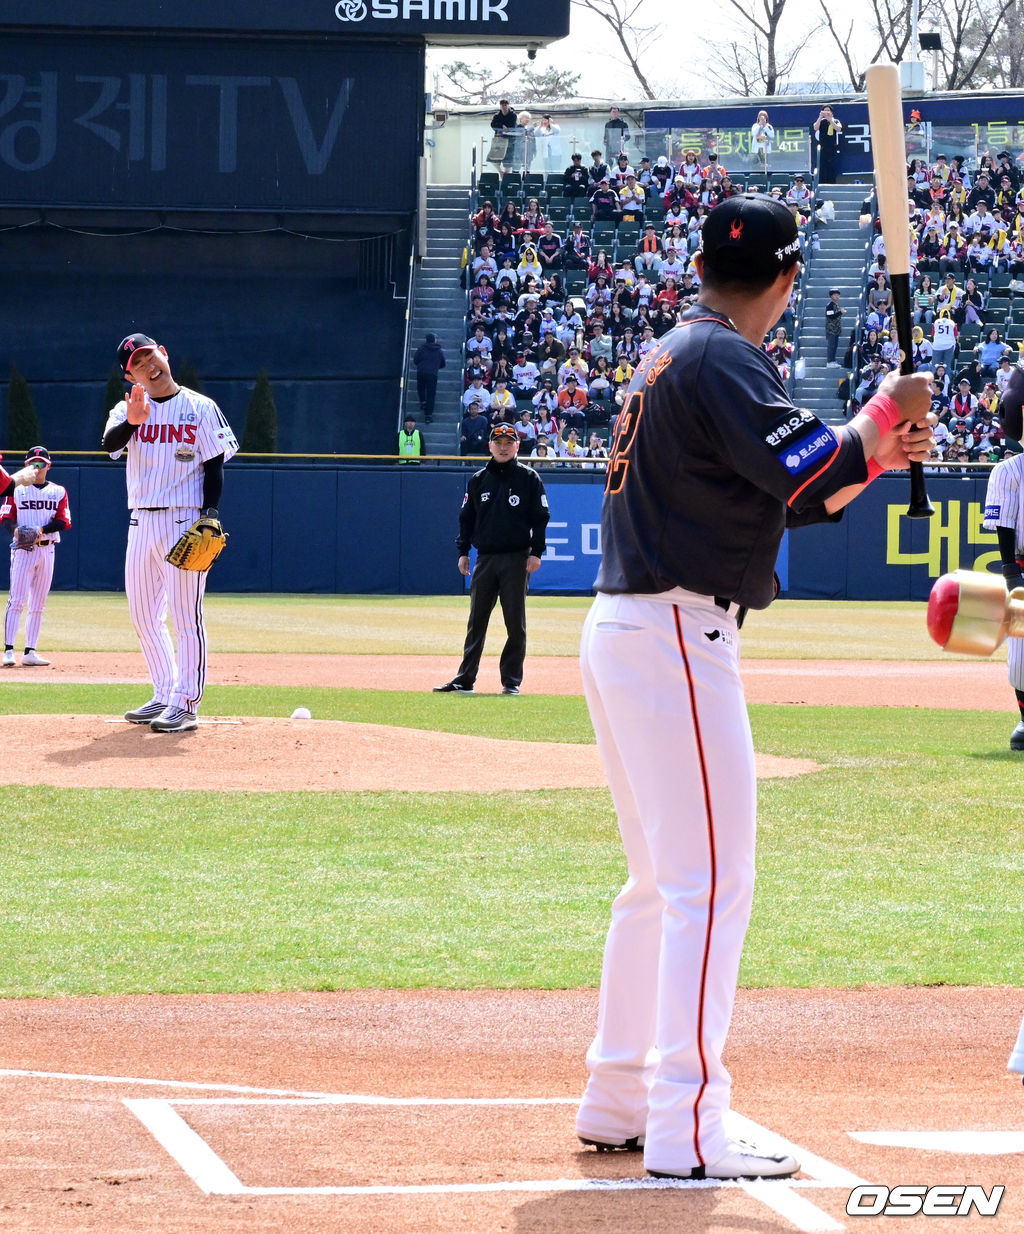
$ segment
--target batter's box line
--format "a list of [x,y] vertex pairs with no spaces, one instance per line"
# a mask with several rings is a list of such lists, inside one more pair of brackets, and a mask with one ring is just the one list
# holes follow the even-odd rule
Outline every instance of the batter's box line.
[[260,1187],[246,1185],[178,1112],[176,1106],[288,1106],[311,1109],[345,1105],[412,1106],[437,1105],[568,1105],[568,1099],[524,1098],[377,1098],[334,1095],[321,1098],[123,1098],[124,1104],[204,1194],[215,1196],[403,1196],[457,1194],[604,1192],[634,1190],[699,1190],[719,1187],[741,1189],[807,1234],[840,1230],[844,1227],[798,1192],[802,1190],[840,1188],[848,1191],[863,1182],[851,1172],[802,1149],[731,1110],[728,1115],[729,1134],[757,1140],[776,1151],[792,1151],[800,1159],[807,1178],[797,1180],[755,1181],[628,1179],[557,1179],[483,1183],[293,1186]]

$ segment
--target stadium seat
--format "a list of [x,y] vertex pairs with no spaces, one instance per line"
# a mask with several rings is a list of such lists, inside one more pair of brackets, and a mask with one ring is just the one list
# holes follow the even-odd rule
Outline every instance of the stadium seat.
[[565,272],[564,280],[567,293],[569,296],[581,294],[585,289],[587,284],[587,275],[585,270],[571,269]]
[[986,322],[997,322],[1005,319],[1010,313],[1010,296],[991,294],[985,306],[984,318]]
[[1011,303],[1009,314],[1010,320],[1014,323],[1024,323],[1024,298],[1020,297],[1016,297]]
[[999,270],[992,272],[990,278],[990,288],[995,289],[1003,289],[1008,288],[1013,277],[1008,270]]
[[657,222],[665,218],[665,209],[664,204],[660,197],[655,196],[649,197],[645,211],[645,220]]
[[516,197],[522,194],[523,179],[521,172],[505,172],[501,182],[501,190],[504,197]]
[[477,180],[478,190],[482,193],[486,192],[489,195],[496,194],[499,188],[500,180],[498,173],[492,172],[484,172],[479,175]]
[[568,206],[563,202],[557,203],[553,202],[548,205],[546,213],[547,218],[556,225],[556,231],[560,229],[557,225],[566,223],[568,218]]
[[597,247],[610,247],[614,240],[616,227],[614,222],[601,220],[594,222],[592,233],[592,242]]
[[977,324],[970,323],[960,327],[958,345],[960,352],[969,351],[979,344],[981,329]]
[[619,247],[625,247],[634,250],[639,242],[641,226],[638,222],[624,222],[619,224],[617,235],[617,239]]
[[523,192],[525,196],[539,196],[544,188],[544,176],[540,173],[529,173],[523,177]]

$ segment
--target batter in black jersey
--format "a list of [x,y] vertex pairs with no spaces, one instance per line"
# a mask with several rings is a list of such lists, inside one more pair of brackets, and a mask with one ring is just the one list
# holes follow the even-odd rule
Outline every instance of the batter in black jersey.
[[688,1178],[788,1177],[800,1167],[793,1157],[737,1143],[729,1127],[730,1077],[721,1062],[753,892],[756,787],[753,749],[739,669],[739,626],[746,608],[766,608],[776,593],[774,566],[785,527],[841,518],[841,510],[880,472],[926,458],[931,444],[930,375],[888,376],[878,394],[849,425],[837,431],[794,405],[760,343],[787,306],[799,266],[799,241],[792,213],[768,197],[750,194],[727,199],[709,213],[696,263],[702,282],[699,301],[638,366],[617,423],[602,513],[602,563],[580,650],[584,685],[627,856],[629,878],[615,902],[605,950],[597,1033],[586,1058],[590,1077],[576,1120],[583,1143],[605,1148],[643,1149],[649,1173]]

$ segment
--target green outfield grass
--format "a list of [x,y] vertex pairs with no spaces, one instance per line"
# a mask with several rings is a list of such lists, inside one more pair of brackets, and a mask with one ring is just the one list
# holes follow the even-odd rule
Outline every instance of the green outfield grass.
[[[410,987],[570,987],[596,984],[609,905],[625,874],[608,793],[603,790],[473,794],[233,794],[27,788],[4,789],[4,859],[0,869],[0,995]],[[763,752],[817,759],[823,772],[761,784],[759,875],[754,916],[740,980],[747,986],[842,986],[933,983],[1020,984],[1024,974],[1019,938],[1024,899],[1024,769],[1006,746],[1012,715],[956,711],[756,706],[752,710],[756,746]],[[524,696],[515,700],[327,689],[302,694],[316,715],[481,735],[587,742],[593,739],[582,699]],[[138,687],[3,685],[4,710],[112,714],[137,701]],[[295,704],[294,690],[214,687],[207,713],[287,715]],[[417,758],[415,733],[409,734],[409,757]]]
[[[452,655],[462,647],[468,610],[467,597],[419,597],[272,595],[210,595],[206,600],[211,649],[216,652],[276,652]],[[767,610],[750,614],[743,631],[744,656],[751,658],[870,659],[910,660],[953,659],[933,644],[926,634],[923,603],[800,601],[779,601]],[[55,651],[136,651],[138,646],[129,622],[125,597],[117,593],[52,592],[46,610],[41,647]],[[533,595],[528,602],[531,656],[578,654],[580,629],[591,600],[587,597],[553,597]],[[1005,648],[993,657],[1005,659]]]

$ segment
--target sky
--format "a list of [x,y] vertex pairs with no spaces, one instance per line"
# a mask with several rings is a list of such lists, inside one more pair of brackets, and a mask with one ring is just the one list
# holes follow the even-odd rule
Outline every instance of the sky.
[[[699,37],[733,39],[742,28],[728,16],[731,10],[724,2],[699,4],[699,0],[645,0],[640,19],[644,25],[660,25],[664,33],[652,46],[642,61],[655,89],[667,87],[666,98],[704,99],[723,95],[727,92],[709,81],[701,69],[705,56]],[[578,89],[579,97],[639,102],[644,96],[608,26],[596,16],[573,4],[570,37],[538,51],[535,68],[553,64],[582,74]],[[819,0],[789,0],[779,29],[782,48],[806,43],[800,63],[807,66],[807,75],[821,73],[830,84],[847,81],[844,65],[827,30],[809,37],[807,33],[821,22]],[[845,34],[853,21],[852,45],[865,65],[875,51],[863,0],[828,0],[835,26]],[[527,64],[525,47],[490,48],[471,57],[464,48],[439,48],[428,51],[428,84],[434,68],[457,58],[497,66],[512,59]],[[694,33],[693,15],[700,10],[700,35]],[[760,8],[761,0],[745,0]]]

